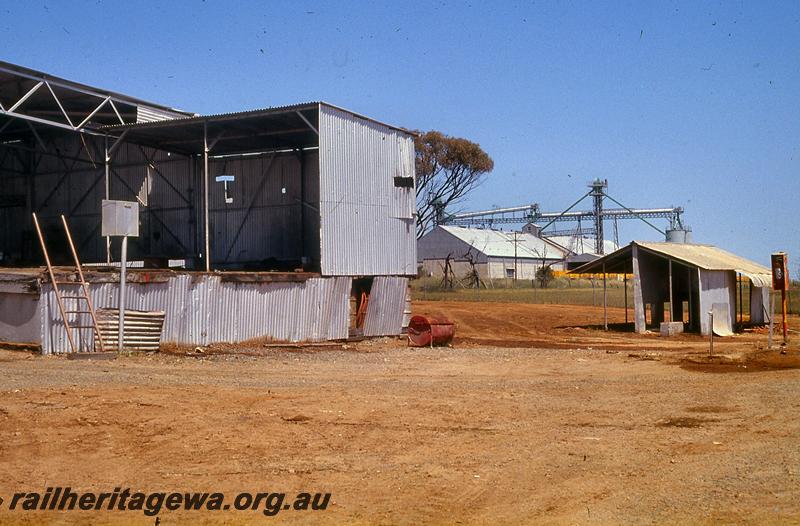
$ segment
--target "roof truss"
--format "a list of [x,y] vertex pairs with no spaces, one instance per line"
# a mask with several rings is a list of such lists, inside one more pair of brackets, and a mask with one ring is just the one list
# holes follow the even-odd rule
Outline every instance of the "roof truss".
[[118,94],[86,86],[0,61],[0,116],[9,118],[8,122],[2,124],[2,130],[6,129],[9,123],[19,120],[82,133],[98,133],[93,129],[102,125],[136,124],[138,117],[138,108],[142,106],[162,114],[167,118],[184,117],[188,114]]

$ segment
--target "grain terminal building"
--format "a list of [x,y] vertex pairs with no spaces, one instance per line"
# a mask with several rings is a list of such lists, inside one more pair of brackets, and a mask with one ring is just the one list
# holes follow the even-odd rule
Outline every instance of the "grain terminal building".
[[[194,345],[262,339],[301,341],[346,338],[353,325],[351,298],[368,294],[362,329],[365,335],[398,334],[402,325],[408,277],[416,273],[414,161],[413,136],[407,131],[320,101],[219,115],[195,115],[0,61],[0,222],[0,340],[38,344],[44,352],[66,352],[65,333],[51,285],[41,272],[41,255],[30,214],[38,214],[53,257],[66,264],[69,256],[59,223],[62,213],[67,218],[82,262],[96,265],[89,278],[96,309],[117,307],[118,272],[111,270],[119,252],[118,241],[100,237],[100,208],[103,198],[139,202],[140,236],[130,240],[129,257],[143,269],[130,272],[128,309],[165,313],[160,342]],[[228,176],[229,183],[216,182],[218,176]]]

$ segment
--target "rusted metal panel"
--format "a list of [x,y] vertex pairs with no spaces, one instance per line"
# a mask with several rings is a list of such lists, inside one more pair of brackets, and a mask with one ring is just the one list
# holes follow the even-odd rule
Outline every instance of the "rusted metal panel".
[[400,334],[402,330],[408,284],[408,279],[403,277],[379,276],[374,278],[369,297],[364,327],[364,336],[380,336]]
[[[317,341],[346,338],[348,333],[350,278],[314,278],[301,282],[279,283],[240,283],[223,281],[220,276],[181,274],[161,283],[128,283],[127,288],[127,310],[166,312],[161,342],[188,345],[206,345],[219,342],[235,343],[255,339],[270,339],[278,341]],[[57,308],[54,292],[49,284],[43,284],[41,300],[42,317],[42,346],[45,353],[69,351],[65,330]],[[92,301],[97,309],[112,309],[118,306],[118,285],[114,283],[91,284]],[[78,287],[66,285],[60,287],[64,295],[75,295]],[[81,334],[83,341],[92,342],[91,334]],[[81,324],[85,321],[76,318],[69,321]]]
[[395,186],[394,177],[407,175],[413,164],[413,140],[411,134],[357,116],[349,112],[321,104],[320,109],[320,148],[319,153],[320,175],[321,263],[322,275],[411,275],[415,273],[416,259],[416,232],[414,217],[401,218],[414,198],[414,191]]

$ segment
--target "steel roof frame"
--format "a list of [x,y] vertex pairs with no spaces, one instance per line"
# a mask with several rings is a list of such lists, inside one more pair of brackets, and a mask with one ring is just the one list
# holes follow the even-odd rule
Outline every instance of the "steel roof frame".
[[[0,115],[22,119],[27,121],[56,127],[76,132],[103,135],[94,130],[85,128],[92,118],[107,105],[112,109],[120,124],[135,124],[135,122],[126,122],[116,105],[123,104],[135,106],[148,106],[179,114],[186,115],[186,113],[164,108],[158,105],[108,92],[104,92],[52,77],[29,69],[30,73],[7,67],[0,63],[0,72],[24,79],[37,82],[36,84],[18,98],[14,103],[7,107],[0,103]],[[30,97],[39,91],[42,87],[46,87],[58,107],[66,122],[31,115],[18,111]],[[81,121],[76,124],[65,110],[61,100],[53,88],[54,86],[72,93],[76,93],[97,99],[97,104]]]

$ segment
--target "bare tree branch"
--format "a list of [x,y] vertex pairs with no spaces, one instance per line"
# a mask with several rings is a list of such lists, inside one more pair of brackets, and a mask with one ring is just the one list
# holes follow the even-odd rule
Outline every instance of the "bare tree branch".
[[418,134],[415,140],[416,158],[417,214],[417,237],[419,238],[433,226],[438,213],[447,207],[457,203],[484,181],[484,177],[494,168],[493,160],[477,144],[462,138],[449,137],[435,130]]

